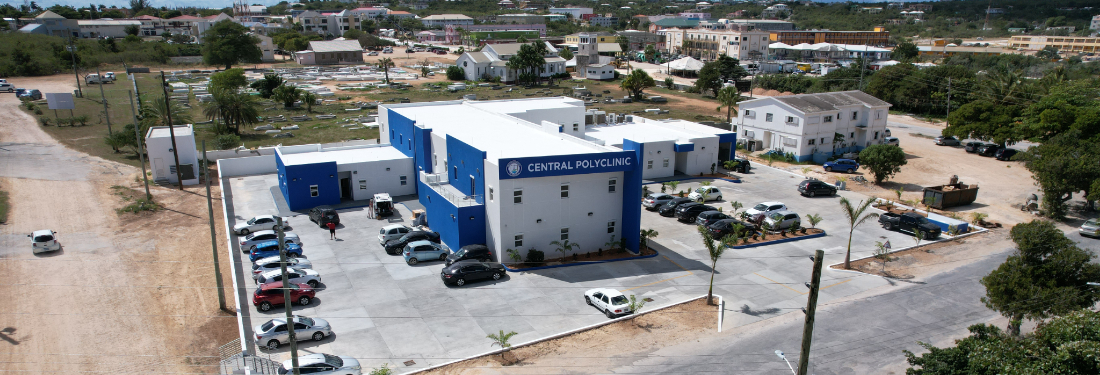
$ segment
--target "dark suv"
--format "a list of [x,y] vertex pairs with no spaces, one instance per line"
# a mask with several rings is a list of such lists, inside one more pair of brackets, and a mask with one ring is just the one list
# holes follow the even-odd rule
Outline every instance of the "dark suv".
[[696,219],[695,224],[702,226],[708,226],[720,220],[727,219],[731,217],[719,211],[706,211],[701,213],[700,213]]
[[965,145],[965,151],[969,153],[977,153],[979,148],[987,144],[983,142],[974,141],[972,142],[967,142]]
[[327,223],[331,222],[336,225],[340,224],[339,214],[332,208],[328,206],[320,206],[310,209],[308,214],[310,221],[317,223],[321,228],[325,228]]
[[1018,153],[1018,150],[1010,148],[1003,148],[995,151],[994,157],[998,160],[1003,161],[1007,161],[1012,159],[1012,157]]
[[837,188],[820,180],[803,180],[798,186],[798,190],[802,196],[806,196],[813,197],[817,195],[835,195],[837,191]]
[[430,231],[424,231],[416,230],[408,233],[397,239],[387,241],[384,246],[384,248],[387,254],[397,254],[408,244],[416,241],[425,240],[437,243],[440,243],[440,237],[438,233]]
[[745,227],[746,232],[743,232],[741,238],[756,231],[756,224],[741,221],[736,219],[724,219],[716,222],[707,227],[714,239],[719,239],[724,237],[732,232],[734,225],[740,224]]
[[472,260],[465,260],[465,261],[454,263],[444,268],[441,272],[441,278],[445,285],[450,285],[463,286],[469,281],[488,279],[498,280],[506,275],[506,270],[503,265],[496,263],[485,263]]
[[468,245],[464,246],[457,251],[447,256],[445,261],[445,265],[448,266],[457,262],[465,260],[475,260],[483,262],[490,262],[494,260],[491,251],[484,245],[477,244],[473,245]]
[[730,171],[738,172],[744,174],[748,173],[751,169],[751,165],[748,159],[744,159],[737,158],[729,160],[737,165],[731,167]]
[[694,223],[700,214],[707,211],[718,211],[715,207],[698,203],[692,203],[688,204],[683,204],[676,208],[676,217],[679,222]]
[[669,217],[675,217],[676,209],[679,205],[687,203],[694,203],[690,198],[683,197],[679,197],[681,198],[676,198],[670,201],[658,209],[658,213],[662,216]]
[[992,144],[986,144],[980,147],[979,147],[977,151],[978,155],[988,157],[992,157],[997,151],[1001,149],[1000,145]]

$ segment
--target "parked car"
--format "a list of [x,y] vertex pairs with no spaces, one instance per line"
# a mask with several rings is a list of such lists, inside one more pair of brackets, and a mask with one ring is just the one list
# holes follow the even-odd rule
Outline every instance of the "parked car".
[[730,160],[737,164],[731,167],[734,167],[730,171],[738,172],[743,174],[748,173],[751,169],[751,164],[749,160],[741,158],[735,158]]
[[[274,230],[265,230],[252,233],[239,240],[240,249],[244,252],[250,252],[257,243],[268,241],[277,241],[278,235]],[[284,232],[284,242],[287,244],[294,244],[301,245],[301,242],[297,234],[290,232]]]
[[732,233],[735,225],[740,224],[746,229],[742,236],[755,232],[758,228],[755,224],[731,218],[732,219],[724,219],[716,222],[707,227],[713,238],[721,238]]
[[[274,270],[281,270],[280,257],[278,256],[274,256],[272,257],[262,258],[253,263],[252,268],[253,280],[258,279],[260,274]],[[310,260],[303,258],[288,257],[287,260],[287,269],[312,269],[312,264]]]
[[1000,148],[993,155],[995,159],[1002,161],[1007,161],[1012,159],[1012,157],[1016,155],[1019,151],[1015,149],[1009,148]]
[[777,230],[786,229],[798,225],[800,226],[800,219],[799,215],[791,211],[785,210],[771,213],[765,218],[765,222],[771,230]]
[[[318,272],[312,269],[288,269],[287,274],[287,279],[294,284],[306,284],[315,289],[321,282],[321,278]],[[281,283],[282,279],[282,274],[281,270],[272,270],[260,274],[255,280],[258,284]]]
[[939,136],[934,139],[934,144],[942,146],[956,146],[960,145],[960,141],[952,136]]
[[[338,356],[320,353],[316,353],[298,357],[299,368],[299,374],[322,375],[361,375],[361,365],[354,357]],[[292,360],[285,360],[277,371],[279,375],[291,374],[293,366]]]
[[702,203],[703,202],[715,200],[720,201],[724,198],[723,197],[721,191],[716,187],[712,186],[701,186],[687,196],[694,201]]
[[112,81],[112,82],[117,81],[117,78],[114,72],[107,72],[102,76],[106,79]]
[[1100,238],[1100,219],[1094,219],[1090,219],[1083,223],[1079,228],[1079,234],[1083,236],[1089,237]]
[[387,254],[398,254],[407,244],[417,241],[426,240],[431,242],[440,243],[440,237],[438,233],[430,231],[413,230],[396,239],[387,241],[384,245],[384,248]]
[[[284,301],[283,295],[283,291],[281,283],[261,284],[254,292],[253,301],[253,305],[257,307],[259,311],[266,312],[271,310],[274,306],[283,305]],[[290,284],[290,294],[292,303],[297,303],[302,306],[309,305],[313,298],[315,298],[315,290],[307,285],[303,284]]]
[[477,260],[483,262],[489,262],[493,261],[493,255],[487,246],[478,244],[464,246],[457,251],[447,256],[445,263],[447,267],[457,262],[467,260]]
[[968,153],[977,153],[979,148],[986,144],[987,143],[974,141],[975,142],[967,142],[965,145],[964,150]]
[[718,211],[705,211],[698,215],[695,221],[696,224],[702,226],[708,226],[720,220],[732,218],[730,216]]
[[884,140],[884,144],[898,146],[900,146],[900,142],[898,138],[894,137],[885,137]]
[[745,211],[749,216],[751,221],[759,222],[770,213],[783,210],[787,210],[787,208],[782,202],[763,202],[752,207]]
[[837,188],[834,186],[819,180],[809,180],[809,179],[801,182],[798,186],[798,190],[802,196],[806,196],[813,197],[817,195],[822,195],[831,196],[837,194]]
[[650,211],[656,211],[659,207],[676,198],[670,194],[662,193],[652,193],[643,198],[642,204],[646,209]]
[[693,203],[689,204],[683,204],[676,208],[676,217],[679,222],[694,223],[700,214],[707,211],[717,211],[715,207],[698,203]]
[[632,311],[629,306],[630,302],[628,298],[621,292],[613,289],[598,288],[585,291],[584,294],[585,301],[588,305],[593,306],[602,312],[609,318],[615,318],[616,316],[630,314]]
[[[277,223],[275,215],[261,215],[252,218],[245,222],[236,224],[234,227],[234,232],[239,235],[246,235],[252,232],[267,230],[274,230]],[[288,218],[283,218],[283,229],[289,229]]]
[[434,52],[438,55],[446,55],[447,53],[446,51],[442,50],[437,50]]
[[[283,343],[289,343],[289,329],[286,318],[272,319],[258,326],[254,327],[255,337],[255,342],[261,344],[266,348],[270,350],[275,350]],[[332,334],[331,328],[329,324],[326,320],[318,318],[310,318],[302,316],[294,316],[292,320],[296,337],[296,341],[303,341],[308,339],[319,341]]]
[[506,270],[503,265],[498,263],[486,262],[481,262],[474,260],[464,260],[452,264],[444,268],[441,272],[441,278],[445,285],[451,285],[462,286],[471,281],[486,279],[498,280],[502,278],[506,275]]
[[413,242],[404,247],[402,253],[405,260],[409,265],[414,265],[422,261],[433,260],[437,259],[441,261],[445,261],[450,252],[441,245],[430,241],[421,240]]
[[381,228],[378,237],[380,245],[384,246],[389,241],[398,239],[414,230],[411,228],[401,224],[392,224]]
[[58,233],[51,230],[38,230],[27,236],[32,239],[32,253],[35,254],[52,251],[56,251],[61,249],[61,246],[57,240],[56,234]]
[[853,173],[859,169],[860,165],[856,161],[849,159],[836,159],[836,160],[827,162],[823,164],[825,171],[830,172],[834,170],[843,171],[849,173]]
[[9,83],[0,83],[0,91],[11,93],[14,93],[16,88],[13,85]]
[[332,208],[328,206],[320,206],[310,209],[308,214],[310,221],[317,223],[321,228],[325,228],[327,223],[331,222],[336,225],[340,225],[340,219],[338,213]]
[[995,144],[986,144],[979,147],[977,153],[981,156],[992,157],[1001,147]]
[[377,56],[380,54],[376,51],[372,51],[367,53],[368,56]]
[[880,214],[879,221],[885,230],[903,230],[911,232],[919,231],[924,234],[924,239],[931,240],[939,237],[941,229],[938,225],[932,223],[926,218],[915,213],[909,212],[902,214],[886,213]]
[[18,96],[21,98],[25,98],[31,100],[42,100],[42,94],[40,90],[36,89],[28,89]]
[[105,77],[92,73],[94,74],[89,74],[85,76],[85,83],[89,85],[94,84],[98,84],[113,83],[113,81]]
[[[279,256],[279,248],[278,241],[266,241],[255,245],[253,249],[250,252],[249,259],[252,263],[259,259],[274,256]],[[294,244],[289,244],[284,246],[288,257],[294,256],[297,257],[301,257],[303,253],[301,246]]]
[[690,198],[682,197],[680,198],[675,198],[669,201],[658,209],[658,213],[662,216],[667,217],[674,217],[676,208],[681,204],[690,203],[694,203]]

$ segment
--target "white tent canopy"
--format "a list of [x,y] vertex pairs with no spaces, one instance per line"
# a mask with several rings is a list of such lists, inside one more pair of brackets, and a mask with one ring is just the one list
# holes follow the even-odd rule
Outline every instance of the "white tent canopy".
[[668,63],[667,68],[672,71],[697,71],[701,69],[704,65],[704,63],[689,56]]

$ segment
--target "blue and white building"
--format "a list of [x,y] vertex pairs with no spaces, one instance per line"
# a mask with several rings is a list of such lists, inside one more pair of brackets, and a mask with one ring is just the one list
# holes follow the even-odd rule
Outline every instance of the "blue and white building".
[[[279,182],[292,210],[300,210],[345,199],[365,199],[378,191],[398,195],[415,193],[426,210],[429,225],[451,249],[471,244],[486,244],[497,256],[505,256],[505,249],[541,250],[555,256],[550,242],[567,240],[580,245],[578,252],[594,251],[613,239],[625,239],[628,249],[638,251],[642,179],[668,177],[676,173],[709,173],[710,166],[727,157],[735,142],[732,132],[683,121],[660,121],[631,116],[587,114],[583,101],[562,97],[490,101],[454,101],[380,105],[378,119],[383,145],[325,150],[315,146],[281,147],[278,153]],[[359,194],[359,180],[366,180],[366,188]],[[595,124],[586,125],[586,118],[595,120]]]

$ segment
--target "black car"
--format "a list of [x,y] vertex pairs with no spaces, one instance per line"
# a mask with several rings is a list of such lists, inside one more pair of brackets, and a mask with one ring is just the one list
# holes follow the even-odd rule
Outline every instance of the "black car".
[[732,218],[730,216],[718,211],[706,211],[701,213],[700,213],[696,219],[695,224],[703,226],[708,226],[720,220]]
[[742,233],[742,237],[748,234],[756,231],[757,227],[755,224],[734,219],[724,219],[716,222],[707,227],[713,238],[718,239],[722,238],[731,233],[735,225],[741,224],[747,231]]
[[798,189],[801,195],[806,196],[813,197],[817,195],[826,195],[830,196],[836,194],[837,188],[829,184],[819,180],[804,180],[799,184]]
[[328,206],[318,206],[309,210],[309,217],[310,221],[317,223],[321,228],[325,228],[327,223],[331,222],[336,225],[340,224],[339,214],[332,208]]
[[384,246],[385,251],[389,254],[397,254],[407,245],[412,242],[423,240],[427,240],[436,243],[440,243],[440,237],[437,232],[416,230],[408,233],[397,239],[387,241]]
[[467,282],[485,279],[499,280],[506,275],[506,270],[503,265],[496,263],[491,263],[481,262],[474,260],[465,260],[450,265],[444,268],[441,272],[441,278],[445,285],[464,286]]
[[751,169],[751,165],[748,159],[742,159],[737,158],[729,160],[737,164],[728,170],[738,172],[743,174],[748,173]]
[[967,142],[965,145],[965,151],[969,153],[977,153],[979,148],[987,144],[983,142]]
[[445,261],[445,265],[449,266],[454,263],[469,260],[475,260],[483,262],[489,262],[493,261],[493,255],[487,246],[479,244],[469,245],[464,246],[457,251],[447,256]]
[[1001,148],[999,145],[993,144],[987,144],[978,148],[978,155],[982,156],[991,157]]
[[716,211],[717,208],[707,205],[696,203],[691,204],[683,204],[676,208],[676,217],[679,222],[694,223],[700,214],[707,211]]
[[1019,151],[1015,149],[1007,148],[1001,148],[996,151],[993,156],[998,160],[1002,161],[1006,161],[1011,160],[1013,156],[1017,154]]
[[674,217],[675,215],[676,209],[679,205],[687,203],[694,203],[690,198],[680,197],[681,198],[676,198],[670,201],[663,206],[658,209],[658,213],[662,216],[669,217]]

